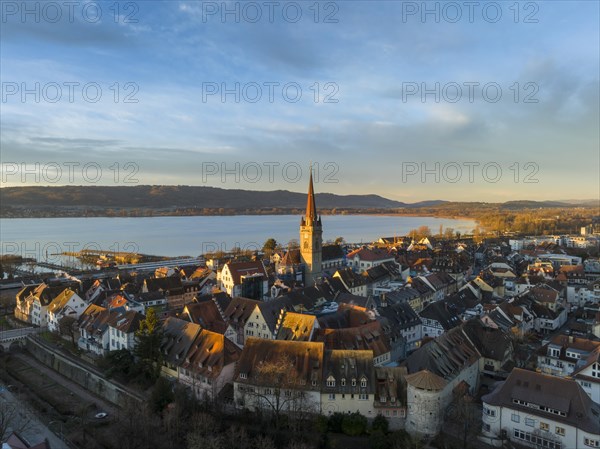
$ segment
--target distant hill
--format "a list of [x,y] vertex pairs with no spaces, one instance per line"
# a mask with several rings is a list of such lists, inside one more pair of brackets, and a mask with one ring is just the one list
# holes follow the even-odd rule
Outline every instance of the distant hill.
[[[143,186],[61,186],[43,187],[39,186],[19,187],[8,187],[0,189],[0,202],[3,207],[24,208],[72,207],[89,208],[146,208],[155,209],[178,208],[210,208],[243,209],[252,208],[263,209],[272,208],[295,209],[306,207],[306,194],[284,190],[268,191],[255,191],[236,189],[226,189],[198,186]],[[409,204],[384,198],[378,195],[339,195],[328,193],[316,194],[317,207],[328,209],[337,208],[347,209],[367,208],[386,209],[428,206],[439,204],[444,201],[431,201]]]

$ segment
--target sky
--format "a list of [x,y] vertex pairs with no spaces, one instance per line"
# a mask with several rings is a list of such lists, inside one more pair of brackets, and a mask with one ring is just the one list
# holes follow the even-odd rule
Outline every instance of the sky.
[[257,2],[146,1],[128,2],[17,2],[1,0],[0,42],[2,186],[45,185],[192,185],[261,190],[305,191],[311,162],[315,173],[315,191],[342,194],[374,194],[409,203],[424,200],[483,201],[593,199],[600,197],[599,1],[482,2],[339,1]]

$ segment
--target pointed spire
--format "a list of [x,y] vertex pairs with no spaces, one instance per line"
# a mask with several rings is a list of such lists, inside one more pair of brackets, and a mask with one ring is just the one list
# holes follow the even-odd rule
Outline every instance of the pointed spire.
[[316,211],[316,207],[314,193],[312,173],[312,165],[311,163],[310,170],[309,188],[307,200],[306,215],[306,222],[309,223],[316,221],[317,217]]

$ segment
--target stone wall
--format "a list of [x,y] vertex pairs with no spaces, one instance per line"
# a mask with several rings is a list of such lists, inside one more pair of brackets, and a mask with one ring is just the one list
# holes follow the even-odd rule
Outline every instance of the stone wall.
[[74,359],[63,354],[40,340],[33,337],[28,337],[26,347],[29,353],[42,363],[49,367],[93,393],[117,405],[122,406],[128,401],[132,399],[139,402],[143,402],[143,397],[125,387],[111,380],[104,378],[100,372]]

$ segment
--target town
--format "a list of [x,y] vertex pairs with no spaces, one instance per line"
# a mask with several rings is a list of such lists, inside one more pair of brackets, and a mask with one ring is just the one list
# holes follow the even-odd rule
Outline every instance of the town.
[[[340,239],[324,245],[322,235],[324,222],[319,215],[311,175],[305,212],[300,222],[298,244],[283,248],[270,238],[260,252],[208,254],[199,259],[120,265],[113,263],[94,273],[23,280],[14,298],[14,312],[2,321],[2,379],[26,401],[38,395],[37,413],[58,416],[53,430],[71,447],[284,447],[297,448],[336,447],[342,441],[349,447],[397,448],[404,447],[539,447],[557,449],[600,447],[600,216],[574,236],[469,237],[447,234],[435,236],[421,228],[404,237],[383,237],[369,245],[350,245]],[[43,391],[46,382],[55,383],[69,396],[85,390],[85,408],[76,411],[55,394]],[[29,447],[4,412],[4,438],[9,448]],[[165,440],[149,430],[159,425]],[[225,430],[217,417],[233,425]],[[187,425],[177,422],[189,413]],[[37,447],[51,447],[47,439]],[[43,380],[29,377],[37,371]]]

